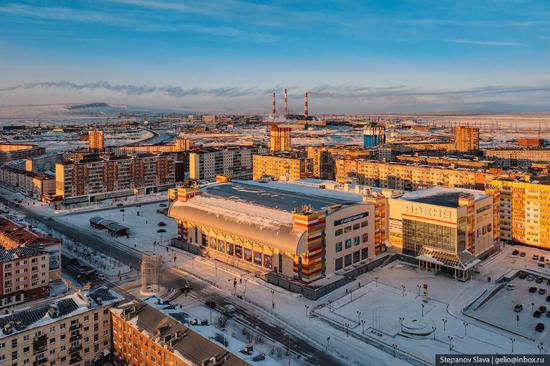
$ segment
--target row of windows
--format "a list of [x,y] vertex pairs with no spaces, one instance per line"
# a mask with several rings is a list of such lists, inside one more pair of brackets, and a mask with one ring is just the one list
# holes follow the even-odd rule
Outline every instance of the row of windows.
[[[368,233],[364,233],[361,237],[356,235],[353,239],[353,245],[356,246],[361,244],[361,242],[364,243],[368,242]],[[345,249],[348,249],[352,247],[352,239],[350,238],[351,239],[347,239],[344,241]],[[342,241],[336,243],[336,252],[340,252],[343,250]]]
[[342,229],[338,229],[335,231],[335,235],[338,236],[342,235],[344,233],[348,233],[355,230],[358,230],[363,227],[368,227],[368,221],[366,220],[360,223],[357,223],[353,225],[347,226],[346,227]]
[[349,266],[360,261],[368,258],[368,248],[363,248],[363,249],[353,252],[353,254],[348,254],[342,257],[336,258],[335,261],[335,269],[336,271]]
[[202,242],[203,246],[206,246],[207,242],[209,243],[209,248],[228,255],[233,256],[237,258],[264,268],[272,269],[272,256],[261,253],[263,252],[254,251],[248,248],[244,248],[240,245],[235,244],[219,239],[211,238],[207,239],[207,238],[203,233]]

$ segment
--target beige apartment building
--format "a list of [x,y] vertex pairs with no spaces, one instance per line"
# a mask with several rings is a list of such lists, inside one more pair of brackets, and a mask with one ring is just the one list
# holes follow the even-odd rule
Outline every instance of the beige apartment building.
[[88,292],[79,292],[0,317],[0,364],[12,365],[89,366],[100,366],[106,364],[109,358],[111,350],[111,325],[109,309],[111,305],[120,301],[121,297],[105,288],[98,288]]
[[355,180],[360,184],[377,187],[410,191],[434,186],[457,187],[483,190],[488,187],[490,182],[501,174],[501,169],[478,169],[456,168],[389,162],[384,162],[360,159],[338,158],[334,161],[336,165],[336,180],[340,182]]
[[8,186],[12,189],[22,193],[28,196],[39,200],[46,196],[50,196],[55,194],[55,177],[48,175],[16,168],[5,165],[5,166],[0,167],[0,182]]
[[104,138],[104,132],[101,130],[90,130],[88,133],[88,138],[89,150],[97,152],[101,152],[105,149]]
[[4,143],[0,143],[0,163],[15,160],[25,159],[41,155],[45,153],[45,148],[34,145],[26,144],[18,144]]
[[0,246],[0,308],[12,306],[25,302],[48,296],[49,292],[49,256],[47,252],[38,248],[26,247],[22,247],[11,249],[4,249]]
[[249,145],[244,145],[240,146],[230,146],[222,148],[205,148],[194,150],[189,153],[189,179],[196,180],[206,180],[210,181],[215,180],[216,176],[221,175],[234,179],[248,179],[252,178],[253,172],[253,155],[267,153],[267,148],[263,146]]
[[312,169],[312,173],[314,177],[322,179],[335,179],[335,156],[344,157],[357,159],[362,158],[375,157],[379,154],[376,149],[366,149],[360,146],[338,145],[334,145],[330,146],[307,146],[306,150],[308,158],[312,159],[313,168]]
[[525,244],[546,249],[550,249],[550,182],[548,179],[544,181],[539,181],[524,178],[520,179],[500,178],[492,181],[491,186],[500,192],[501,201],[500,210],[500,215],[501,219],[500,226],[501,238],[504,240]]
[[95,155],[75,160],[64,161],[56,164],[56,195],[62,197],[65,203],[87,202],[142,193],[148,194],[167,189],[175,184],[175,158],[173,154],[165,153],[161,154],[140,154],[133,156],[125,156]]
[[270,129],[270,153],[285,152],[289,152],[292,150],[291,143],[291,135],[292,127],[280,127],[276,125],[272,125]]
[[479,149],[479,128],[476,127],[458,126],[455,129],[455,151],[462,153],[476,153]]
[[253,179],[257,180],[263,177],[268,176],[276,180],[282,180],[293,181],[304,178],[311,177],[312,175],[313,164],[311,159],[301,157],[296,154],[280,154],[274,155],[253,155]]
[[546,162],[550,161],[550,148],[489,148],[484,150],[484,154],[486,158],[497,160],[503,167],[522,166],[528,166],[535,162]]

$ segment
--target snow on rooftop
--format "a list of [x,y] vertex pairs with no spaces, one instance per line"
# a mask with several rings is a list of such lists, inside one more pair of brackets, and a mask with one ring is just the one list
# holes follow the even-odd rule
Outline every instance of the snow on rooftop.
[[286,211],[268,207],[256,205],[255,204],[240,200],[237,197],[233,198],[223,198],[213,196],[206,194],[196,196],[186,202],[186,206],[196,208],[213,214],[217,217],[226,217],[230,218],[234,221],[245,223],[253,222],[259,227],[263,227],[276,229],[282,224],[292,225],[292,216]]
[[407,192],[398,198],[408,200],[415,200],[437,196],[441,195],[461,193],[469,193],[473,195],[476,201],[488,197],[483,191],[461,188],[452,188],[436,186],[429,188],[415,191]]
[[[273,181],[265,183],[257,181],[234,181],[239,183],[254,186],[270,189],[274,189],[301,194],[305,196],[329,198],[330,199],[339,200],[347,202],[362,202],[362,195],[357,193],[347,192],[330,189],[323,189],[315,186],[316,180],[303,180],[306,184],[298,182],[281,182]],[[324,181],[322,180],[317,180],[320,186]],[[325,181],[327,182],[335,183],[331,181]]]

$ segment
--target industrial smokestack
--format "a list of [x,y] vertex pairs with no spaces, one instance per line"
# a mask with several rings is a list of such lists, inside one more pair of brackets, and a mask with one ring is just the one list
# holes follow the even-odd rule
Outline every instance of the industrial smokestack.
[[285,88],[284,91],[284,115],[287,115],[288,113],[287,101],[288,93],[287,88]]
[[276,114],[276,94],[274,91],[272,94],[272,115],[275,116]]
[[307,118],[308,118],[308,92],[305,92],[304,101],[304,117]]

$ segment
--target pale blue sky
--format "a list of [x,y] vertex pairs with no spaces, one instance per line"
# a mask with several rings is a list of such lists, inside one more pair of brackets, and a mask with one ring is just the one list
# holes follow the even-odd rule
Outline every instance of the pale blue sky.
[[493,112],[550,110],[550,4],[543,0],[409,0],[265,1],[219,0],[199,1],[155,0],[21,1],[0,0],[0,104],[51,103],[97,101],[187,109],[238,112],[266,112],[270,110],[270,93],[289,86],[292,110],[299,111],[303,91],[312,90],[311,107],[312,112],[440,111]]

